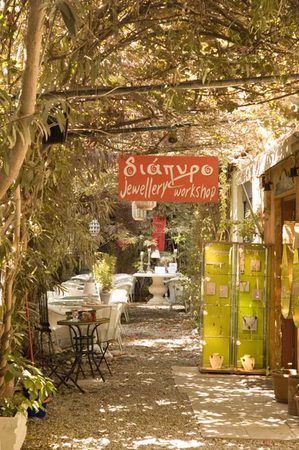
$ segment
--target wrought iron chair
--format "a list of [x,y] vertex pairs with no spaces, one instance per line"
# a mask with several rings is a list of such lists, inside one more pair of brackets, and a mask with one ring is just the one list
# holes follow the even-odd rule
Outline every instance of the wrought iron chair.
[[35,355],[38,363],[41,367],[46,375],[51,378],[56,382],[58,388],[62,385],[70,388],[70,381],[80,392],[84,393],[84,390],[79,385],[73,376],[72,365],[72,352],[68,350],[59,351],[56,347],[53,338],[48,316],[48,301],[46,293],[42,293],[39,298],[38,308],[39,316],[39,323],[35,325]]

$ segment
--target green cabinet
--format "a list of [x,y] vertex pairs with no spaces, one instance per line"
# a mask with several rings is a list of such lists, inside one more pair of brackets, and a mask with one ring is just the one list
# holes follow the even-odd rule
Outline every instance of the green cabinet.
[[265,369],[267,365],[268,306],[269,288],[270,247],[262,244],[208,242],[203,245],[202,277],[200,319],[201,347],[201,359],[200,364],[201,368],[211,368],[210,357],[213,353],[218,353],[223,356],[222,369],[237,369],[242,367],[240,358],[245,355],[252,355],[255,360],[255,369]]

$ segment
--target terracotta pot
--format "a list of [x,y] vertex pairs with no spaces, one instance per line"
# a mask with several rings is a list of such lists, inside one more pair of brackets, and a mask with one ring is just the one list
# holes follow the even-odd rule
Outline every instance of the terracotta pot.
[[284,403],[288,403],[288,383],[289,373],[277,372],[272,372],[271,377],[272,375],[273,386],[275,398],[278,402]]

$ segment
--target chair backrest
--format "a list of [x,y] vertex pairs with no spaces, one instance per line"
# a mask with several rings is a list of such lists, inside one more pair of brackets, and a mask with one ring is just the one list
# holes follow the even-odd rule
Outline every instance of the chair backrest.
[[63,295],[66,296],[78,295],[82,295],[84,290],[84,283],[77,281],[66,281],[68,282],[63,282],[61,285],[63,291]]
[[48,299],[47,294],[46,292],[41,294],[38,301],[39,319],[39,325],[43,331],[49,331],[50,329],[49,317],[48,310]]
[[116,284],[114,285],[114,289],[125,289],[130,297],[132,297],[134,292],[135,283],[133,281],[127,280],[123,280],[125,281],[120,281]]
[[97,330],[97,334],[98,336],[99,342],[107,342],[115,340],[120,336],[121,330],[121,326],[120,321],[122,310],[122,304],[116,304],[111,306],[107,305],[107,308],[102,308],[97,311],[97,317],[109,317],[109,323],[101,325]]
[[117,288],[111,291],[109,300],[109,304],[120,303],[127,303],[128,301],[128,292],[126,289],[120,288],[121,289]]
[[171,303],[173,303],[180,300],[181,295],[182,297],[183,291],[183,286],[179,278],[173,278],[168,281],[167,284],[169,291],[169,299]]

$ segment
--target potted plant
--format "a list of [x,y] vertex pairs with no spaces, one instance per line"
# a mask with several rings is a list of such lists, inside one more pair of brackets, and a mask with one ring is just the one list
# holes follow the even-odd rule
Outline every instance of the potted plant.
[[96,280],[100,286],[100,292],[101,300],[105,303],[109,303],[110,294],[113,284],[113,274],[115,273],[116,263],[116,257],[105,253],[97,253],[97,259],[96,263],[92,266],[93,273]]
[[298,390],[299,376],[298,374],[290,374],[288,381],[288,414],[293,415],[298,415],[297,410],[296,404],[296,400],[295,398],[297,393],[299,394]]
[[293,369],[279,368],[275,368],[277,369],[272,370],[271,375],[272,379],[275,398],[278,402],[284,403],[288,403],[288,399],[289,379],[290,375],[294,373]]
[[7,450],[19,450],[24,442],[27,430],[27,424],[28,410],[34,411],[38,412],[44,410],[44,403],[55,393],[56,389],[51,379],[44,376],[40,370],[32,365],[25,358],[15,358],[8,355],[8,368],[6,372],[5,379],[6,383],[13,381],[14,388],[10,395],[6,397],[5,395],[1,396],[0,401],[0,448]]

